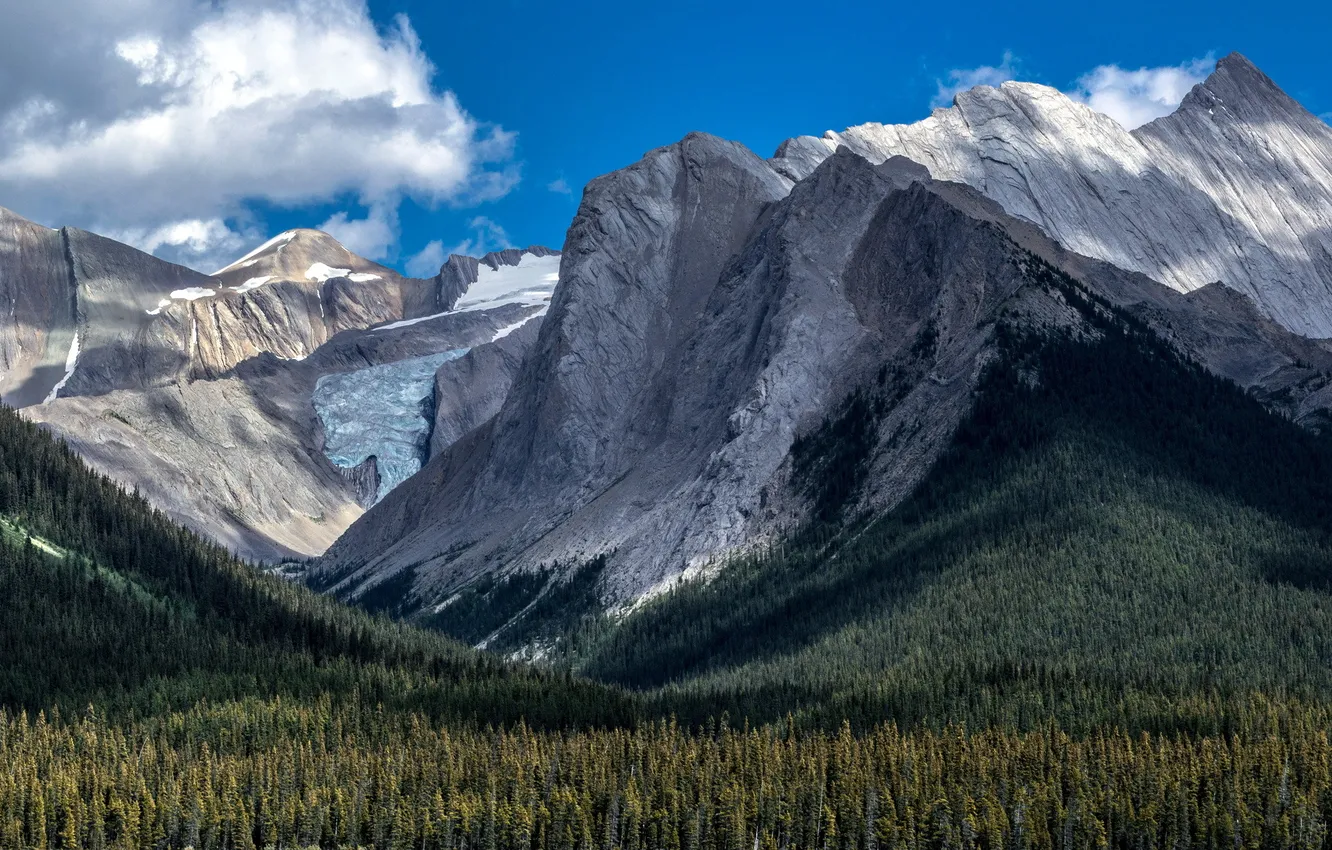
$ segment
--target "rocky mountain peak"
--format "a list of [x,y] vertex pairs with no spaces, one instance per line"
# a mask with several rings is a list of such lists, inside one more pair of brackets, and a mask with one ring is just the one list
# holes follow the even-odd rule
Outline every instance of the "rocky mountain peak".
[[242,292],[275,281],[293,281],[309,285],[320,284],[333,278],[344,278],[360,283],[400,276],[392,270],[354,254],[329,234],[315,229],[299,228],[281,233],[215,274],[224,286]]

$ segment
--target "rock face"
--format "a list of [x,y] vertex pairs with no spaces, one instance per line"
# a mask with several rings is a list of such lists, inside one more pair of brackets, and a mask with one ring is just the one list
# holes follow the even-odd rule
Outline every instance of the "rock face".
[[[59,433],[96,468],[138,490],[181,522],[258,561],[318,555],[366,506],[425,460],[433,417],[434,364],[412,385],[379,387],[418,408],[420,457],[411,468],[391,475],[370,458],[351,458],[344,468],[330,461],[327,434],[311,402],[321,379],[377,368],[392,379],[396,363],[413,364],[448,352],[485,346],[544,311],[553,281],[541,291],[473,292],[477,280],[551,263],[547,249],[501,252],[478,260],[454,256],[434,279],[411,279],[358,257],[318,230],[288,231],[211,276],[156,259],[125,245],[73,228],[52,231],[0,210],[0,298],[9,298],[8,316],[0,315],[1,390],[6,401]],[[363,407],[345,412],[339,424],[348,429],[372,427],[383,407]],[[480,306],[452,309],[469,291]]]
[[[948,178],[969,168],[1000,168],[969,148],[911,150],[929,163],[848,142],[834,151],[821,140],[794,140],[769,162],[732,143],[696,133],[588,186],[567,240],[551,309],[496,415],[448,446],[353,525],[312,569],[315,583],[351,599],[393,575],[408,589],[401,611],[427,613],[481,574],[555,567],[565,572],[598,555],[609,557],[599,588],[607,605],[631,602],[729,554],[774,538],[807,518],[810,506],[792,476],[795,439],[835,416],[857,389],[889,400],[876,416],[869,482],[856,496],[860,508],[888,508],[909,493],[951,437],[991,352],[998,321],[1096,334],[1068,293],[1049,284],[1050,268],[1071,277],[1087,296],[1134,313],[1184,355],[1252,390],[1273,406],[1312,426],[1324,425],[1332,398],[1332,353],[1270,318],[1281,301],[1271,288],[1257,307],[1242,287],[1161,282],[1140,271],[1161,255],[1131,248],[1148,238],[1126,224],[1130,209],[1111,197],[1098,253],[1065,245],[1039,211],[1058,208],[1070,234],[1091,208],[1070,182],[1109,179],[1112,153],[1086,163],[1101,136],[1071,152],[1050,115],[1063,113],[1125,149],[1146,144],[1077,104],[1035,103],[1047,96],[1035,87],[1009,86],[960,97],[958,108],[935,114],[932,138],[1004,139],[1020,113],[1044,131],[1050,150],[1034,147],[1008,158],[1038,177],[1031,188],[1010,169],[974,183],[935,179],[927,166],[937,161]],[[1112,184],[1162,187],[1162,205],[1182,198],[1161,169]],[[437,396],[449,372],[482,366],[475,356],[452,361],[437,376]],[[1107,245],[1126,245],[1139,264],[1106,262]],[[1011,190],[1013,199],[1042,198],[1015,214],[997,196]],[[983,120],[962,105],[994,101],[1013,107],[988,107]],[[1054,160],[1089,172],[1061,177]],[[1290,269],[1313,267],[1284,256]]]
[[1218,281],[1249,296],[1265,314],[1299,334],[1332,338],[1332,129],[1295,102],[1241,55],[1233,53],[1219,62],[1214,74],[1188,94],[1176,112],[1133,131],[1046,86],[1010,82],[996,88],[982,86],[957,95],[954,106],[910,125],[866,124],[820,138],[802,137],[783,144],[773,166],[792,176],[802,176],[841,145],[877,162],[900,154],[925,165],[936,179],[966,183],[1001,204],[1008,213],[1031,221],[1070,250],[1137,271],[1185,293]]
[[536,342],[540,325],[539,316],[534,315],[519,327],[492,340],[492,344],[480,346],[469,351],[462,357],[446,362],[435,371],[433,393],[434,422],[430,437],[429,457],[434,457],[492,418],[499,412],[525,356]]

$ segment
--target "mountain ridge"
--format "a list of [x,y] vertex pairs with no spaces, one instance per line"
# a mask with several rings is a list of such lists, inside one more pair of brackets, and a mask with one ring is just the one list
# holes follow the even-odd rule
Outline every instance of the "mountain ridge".
[[[728,142],[696,134],[590,186],[566,244],[562,282],[536,351],[524,364],[497,419],[477,431],[458,457],[441,456],[342,536],[310,573],[319,584],[349,599],[395,576],[404,587],[400,612],[420,616],[481,576],[566,571],[605,555],[610,560],[598,587],[608,605],[627,605],[801,522],[808,508],[789,486],[791,441],[826,415],[840,396],[884,366],[884,352],[920,350],[951,358],[947,370],[899,362],[909,373],[886,430],[878,432],[864,508],[887,509],[910,494],[961,419],[988,352],[995,313],[974,312],[987,296],[974,287],[1000,274],[1013,242],[1087,282],[1098,295],[1145,317],[1180,351],[1267,398],[1271,405],[1314,426],[1328,421],[1328,350],[1259,316],[1250,300],[1209,286],[1178,295],[1147,276],[1073,251],[970,186],[932,178],[927,167],[897,155],[875,165],[844,145],[785,190],[808,143],[792,142],[766,163]],[[635,328],[602,366],[605,345],[559,306],[617,298],[619,321]],[[1023,309],[1032,322],[1060,327],[1072,314],[1047,292],[1029,288],[1013,305],[992,304],[987,310]],[[725,261],[705,260],[718,244],[716,234],[676,239],[694,213],[720,220],[738,236]],[[673,308],[699,317],[695,337],[668,313],[641,314],[633,299],[657,297],[666,282],[681,289]],[[747,215],[729,213],[737,173],[747,169],[772,186],[766,193],[744,190],[765,204]],[[971,261],[950,258],[948,246],[965,232],[990,241]],[[661,412],[637,409],[625,385],[652,387]],[[1078,107],[1109,132],[1124,132],[1112,120]],[[657,388],[639,361],[672,377]],[[672,244],[700,246],[696,256],[672,256]],[[605,258],[584,273],[575,262],[582,256]],[[690,179],[708,184],[696,202]],[[618,245],[601,234],[634,234]],[[654,185],[643,175],[670,174]],[[651,260],[635,259],[650,245]]]

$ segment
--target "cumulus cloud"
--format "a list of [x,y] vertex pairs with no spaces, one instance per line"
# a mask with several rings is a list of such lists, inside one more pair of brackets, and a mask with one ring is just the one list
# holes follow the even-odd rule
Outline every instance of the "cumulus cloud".
[[1011,52],[1005,51],[1000,64],[996,66],[985,65],[969,69],[955,69],[949,72],[948,80],[937,80],[938,90],[931,103],[932,107],[941,107],[950,105],[957,94],[980,85],[998,86],[1017,77],[1017,71],[1015,61]]
[[432,240],[420,251],[407,259],[405,267],[408,274],[415,277],[431,277],[438,273],[441,267],[447,259],[447,255],[441,240]]
[[1216,63],[1213,57],[1209,56],[1179,65],[1128,70],[1115,65],[1102,65],[1082,76],[1070,96],[1113,118],[1127,129],[1133,129],[1172,112],[1192,87],[1204,81]]
[[317,228],[329,233],[353,253],[375,260],[383,260],[388,258],[396,245],[398,236],[398,221],[396,204],[380,203],[372,205],[366,218],[352,219],[346,211],[337,212]]
[[432,240],[422,250],[408,258],[405,265],[408,274],[417,277],[433,277],[451,254],[478,257],[490,252],[512,247],[506,231],[494,221],[484,216],[476,216],[468,224],[469,236],[451,248],[446,248],[442,240]]
[[[204,269],[223,264],[236,245],[259,235],[242,229],[252,202],[293,207],[354,199],[371,212],[363,220],[335,214],[327,223],[345,241],[384,257],[397,240],[396,206],[404,196],[423,204],[468,203],[501,196],[517,182],[512,133],[482,123],[465,111],[453,94],[433,85],[434,70],[405,16],[379,30],[362,0],[223,0],[214,3],[185,0],[49,0],[40,4],[19,4],[29,29],[9,23],[0,42],[0,203],[47,224],[70,223],[131,237],[136,245]],[[49,58],[31,44],[58,45]]]

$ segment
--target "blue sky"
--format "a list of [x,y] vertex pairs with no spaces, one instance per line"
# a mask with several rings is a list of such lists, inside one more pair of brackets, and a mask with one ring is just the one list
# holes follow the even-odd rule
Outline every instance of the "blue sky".
[[[1239,49],[1315,113],[1332,113],[1332,85],[1327,80],[1332,13],[1307,4],[1189,3],[1046,4],[724,3],[629,4],[602,2],[540,3],[510,0],[465,4],[404,0],[241,0],[160,6],[150,29],[145,22],[158,0],[107,3],[107,20],[91,22],[83,54],[114,53],[87,76],[111,82],[60,81],[38,53],[1,49],[0,84],[11,92],[0,108],[0,203],[46,223],[88,226],[201,267],[282,229],[331,223],[341,237],[399,267],[425,268],[441,250],[561,243],[585,182],[697,129],[736,139],[766,156],[786,137],[873,121],[906,122],[921,119],[949,85],[1002,74],[1074,91],[1094,68],[1174,68]],[[273,91],[272,109],[246,101],[244,113],[209,112],[219,129],[178,149],[122,143],[134,118],[159,110],[162,120],[190,121],[181,99],[214,100],[203,82],[181,82],[203,44],[244,51],[252,27],[256,39],[275,38],[243,67],[302,81]],[[11,38],[34,41],[44,25],[67,28],[69,16],[36,14],[10,28]],[[361,67],[396,94],[376,112],[356,76]],[[316,73],[307,72],[351,38],[361,52]],[[90,126],[108,128],[92,154],[70,139]],[[453,151],[466,161],[455,170],[415,167]],[[302,41],[302,28],[334,20],[322,45]],[[326,77],[340,93],[322,106],[309,106]],[[297,65],[262,65],[278,53],[297,53]],[[145,11],[141,21],[118,10],[137,2]],[[385,141],[385,122],[401,129],[398,144]],[[127,61],[137,75],[112,86]],[[465,117],[453,116],[445,92],[452,92]],[[271,34],[290,23],[289,43]],[[253,134],[234,131],[242,113]],[[410,262],[433,241],[435,254]]]
[[[524,180],[507,197],[478,208],[403,216],[404,243],[421,244],[429,237],[462,241],[469,218],[478,213],[500,224],[515,244],[543,243],[559,247],[585,181],[634,161],[649,149],[675,141],[695,129],[741,141],[765,156],[789,136],[877,121],[895,123],[922,119],[951,70],[1001,64],[1007,51],[1021,78],[1065,88],[1099,64],[1128,68],[1167,66],[1239,49],[1315,112],[1332,111],[1332,84],[1328,84],[1332,14],[1309,4],[1301,16],[1272,14],[1273,4],[1148,2],[1015,4],[1001,3],[829,3],[792,2],[635,4],[588,2],[560,4],[499,0],[487,4],[373,3],[376,19],[406,12],[438,69],[438,77],[474,115],[516,131]],[[547,191],[547,184],[562,178],[572,191],[564,196]]]

